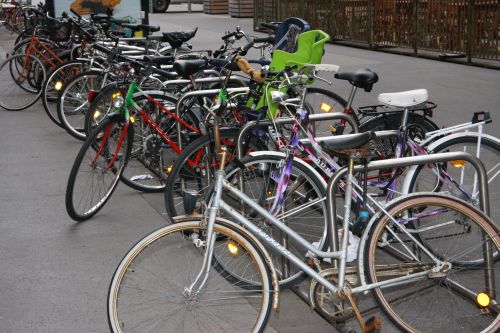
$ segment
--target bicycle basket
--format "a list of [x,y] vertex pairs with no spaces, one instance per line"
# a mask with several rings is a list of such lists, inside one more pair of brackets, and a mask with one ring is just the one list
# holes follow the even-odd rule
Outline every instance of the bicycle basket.
[[55,41],[65,41],[69,39],[71,34],[71,24],[68,22],[62,22],[57,20],[49,19],[48,19],[45,24],[45,25],[44,29],[48,32],[48,36],[50,40]]

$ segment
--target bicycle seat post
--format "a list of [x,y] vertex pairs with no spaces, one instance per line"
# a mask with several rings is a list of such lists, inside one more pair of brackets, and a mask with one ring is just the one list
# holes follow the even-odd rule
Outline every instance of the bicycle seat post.
[[339,285],[339,290],[343,290],[345,283],[345,277],[347,257],[347,252],[349,232],[349,227],[350,215],[352,196],[353,181],[354,159],[353,153],[349,153],[347,172],[346,178],[344,210],[343,218],[342,233],[342,237],[340,249],[342,252],[339,265],[339,277],[338,281]]

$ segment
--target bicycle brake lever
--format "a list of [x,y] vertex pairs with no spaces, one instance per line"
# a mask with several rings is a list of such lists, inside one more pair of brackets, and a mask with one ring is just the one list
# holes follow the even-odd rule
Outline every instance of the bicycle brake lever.
[[333,84],[334,83],[323,78],[318,76],[315,71],[313,74],[313,76],[314,78],[324,82],[330,85],[331,85]]

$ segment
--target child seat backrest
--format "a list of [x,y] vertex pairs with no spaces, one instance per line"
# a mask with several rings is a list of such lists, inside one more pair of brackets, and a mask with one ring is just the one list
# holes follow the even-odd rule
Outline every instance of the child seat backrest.
[[273,52],[272,60],[270,66],[270,70],[273,72],[277,72],[281,71],[288,66],[294,66],[298,69],[306,64],[320,64],[324,53],[324,45],[330,38],[330,36],[321,30],[310,30],[299,34],[297,40],[297,44],[295,52],[289,52],[278,49]]
[[273,50],[282,50],[288,52],[295,52],[296,48],[297,38],[300,33],[305,32],[310,30],[310,26],[308,22],[300,18],[293,17],[283,20],[278,26],[273,44]]

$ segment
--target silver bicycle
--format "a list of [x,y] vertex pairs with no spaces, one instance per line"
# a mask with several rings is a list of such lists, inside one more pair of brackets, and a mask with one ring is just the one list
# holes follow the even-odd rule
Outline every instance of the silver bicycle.
[[[355,313],[364,333],[381,330],[380,317],[373,317],[365,322],[358,308],[356,295],[372,292],[382,310],[395,326],[407,332],[496,332],[500,327],[500,318],[494,276],[500,245],[499,230],[485,214],[460,199],[436,193],[418,193],[397,199],[383,206],[367,194],[365,199],[380,209],[366,226],[359,248],[357,269],[358,281],[354,282],[346,277],[352,190],[364,191],[354,178],[355,169],[372,170],[377,163],[383,168],[461,159],[471,161],[477,166],[481,182],[483,208],[487,209],[487,181],[485,169],[473,156],[465,153],[447,153],[373,162],[355,167],[358,157],[369,154],[366,143],[374,136],[371,132],[331,138],[327,146],[348,156],[348,167],[340,170],[330,179],[328,197],[329,235],[333,251],[321,251],[236,188],[225,181],[224,169],[226,154],[223,149],[220,168],[216,174],[214,190],[206,216],[186,216],[178,219],[178,223],[159,229],[138,242],[126,255],[115,272],[108,295],[108,315],[111,328],[115,332],[264,332],[272,309],[277,309],[279,295],[277,275],[269,255],[263,245],[277,252],[312,278],[311,301],[317,307],[332,305],[339,317]],[[302,246],[312,255],[300,259],[224,201],[222,193],[226,192],[267,220],[269,224],[281,230],[284,236]],[[333,184],[341,178],[345,183],[345,199],[341,243],[338,238]],[[220,210],[234,221],[219,218]],[[326,269],[324,259],[333,259]],[[479,264],[463,266],[462,262]]]

